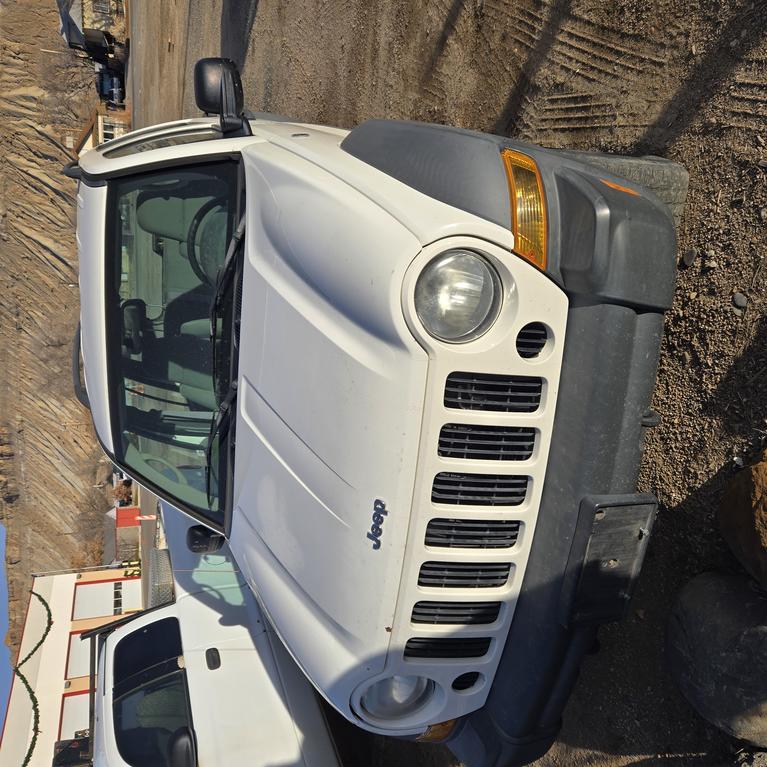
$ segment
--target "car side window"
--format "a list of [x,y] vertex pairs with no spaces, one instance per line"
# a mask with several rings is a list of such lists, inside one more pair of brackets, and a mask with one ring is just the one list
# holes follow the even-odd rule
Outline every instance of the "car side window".
[[115,741],[122,759],[133,767],[169,767],[172,743],[179,735],[192,730],[192,720],[182,654],[179,624],[175,618],[166,618],[139,628],[121,640],[115,649],[113,683],[113,716]]
[[113,665],[113,684],[118,688],[132,677],[165,661],[174,660],[182,655],[182,648],[178,619],[169,617],[146,625],[134,631],[119,642],[115,650]]

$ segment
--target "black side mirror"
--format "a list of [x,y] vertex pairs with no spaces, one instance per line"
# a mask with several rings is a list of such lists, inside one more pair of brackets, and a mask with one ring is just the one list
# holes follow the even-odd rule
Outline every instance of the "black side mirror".
[[247,129],[247,124],[243,117],[243,90],[240,75],[236,65],[232,60],[223,58],[206,58],[196,61],[194,72],[194,83],[195,97],[198,108],[206,114],[220,114],[222,132],[226,134]]
[[190,552],[198,554],[207,554],[214,553],[220,550],[224,543],[224,536],[202,525],[197,525],[189,528],[187,532],[187,546]]
[[168,764],[172,767],[196,767],[197,763],[196,746],[193,734],[189,727],[179,727],[171,736],[168,742]]

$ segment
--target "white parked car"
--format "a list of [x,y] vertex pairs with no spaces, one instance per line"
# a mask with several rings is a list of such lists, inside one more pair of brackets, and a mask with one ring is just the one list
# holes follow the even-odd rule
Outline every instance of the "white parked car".
[[79,764],[80,754],[95,767],[273,767],[338,767],[339,761],[315,692],[271,630],[225,545],[217,553],[201,554],[188,551],[185,535],[193,520],[166,504],[162,504],[162,522],[170,553],[174,599],[169,603],[130,616],[84,635],[94,646],[92,673],[98,672],[92,700],[92,753],[83,755],[91,746],[89,739],[62,743],[54,765]]
[[549,747],[583,654],[593,643],[596,623],[621,616],[641,565],[656,507],[654,497],[634,494],[643,433],[655,418],[649,408],[665,311],[671,304],[675,273],[675,229],[668,208],[633,176],[683,200],[687,174],[673,163],[548,150],[502,138],[442,126],[375,120],[348,131],[259,116],[243,117],[240,78],[230,61],[204,59],[196,68],[196,94],[207,116],[138,130],[86,153],[66,173],[77,178],[83,370],[97,438],[116,465],[200,522],[189,534],[192,549],[213,551],[224,538],[280,638],[319,692],[350,721],[379,734],[444,739],[469,763],[503,763],[538,755]]

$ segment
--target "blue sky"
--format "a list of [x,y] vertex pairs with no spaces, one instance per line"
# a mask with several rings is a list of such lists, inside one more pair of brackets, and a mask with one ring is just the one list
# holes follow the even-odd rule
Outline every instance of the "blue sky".
[[5,717],[5,712],[12,675],[10,653],[3,640],[8,630],[8,604],[7,581],[5,566],[5,551],[6,535],[5,528],[0,524],[0,729]]

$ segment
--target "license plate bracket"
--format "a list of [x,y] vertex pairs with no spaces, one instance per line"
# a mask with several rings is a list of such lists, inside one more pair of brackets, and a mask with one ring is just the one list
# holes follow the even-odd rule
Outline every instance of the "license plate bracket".
[[[570,623],[600,623],[619,620],[625,617],[644,559],[657,510],[657,501],[651,494],[614,496],[591,496],[584,498],[580,506],[577,538],[581,538],[580,547],[576,539],[571,553],[570,582],[577,582],[569,618]],[[585,552],[582,558],[573,556],[576,550],[583,551],[585,533],[589,536],[585,544]]]

